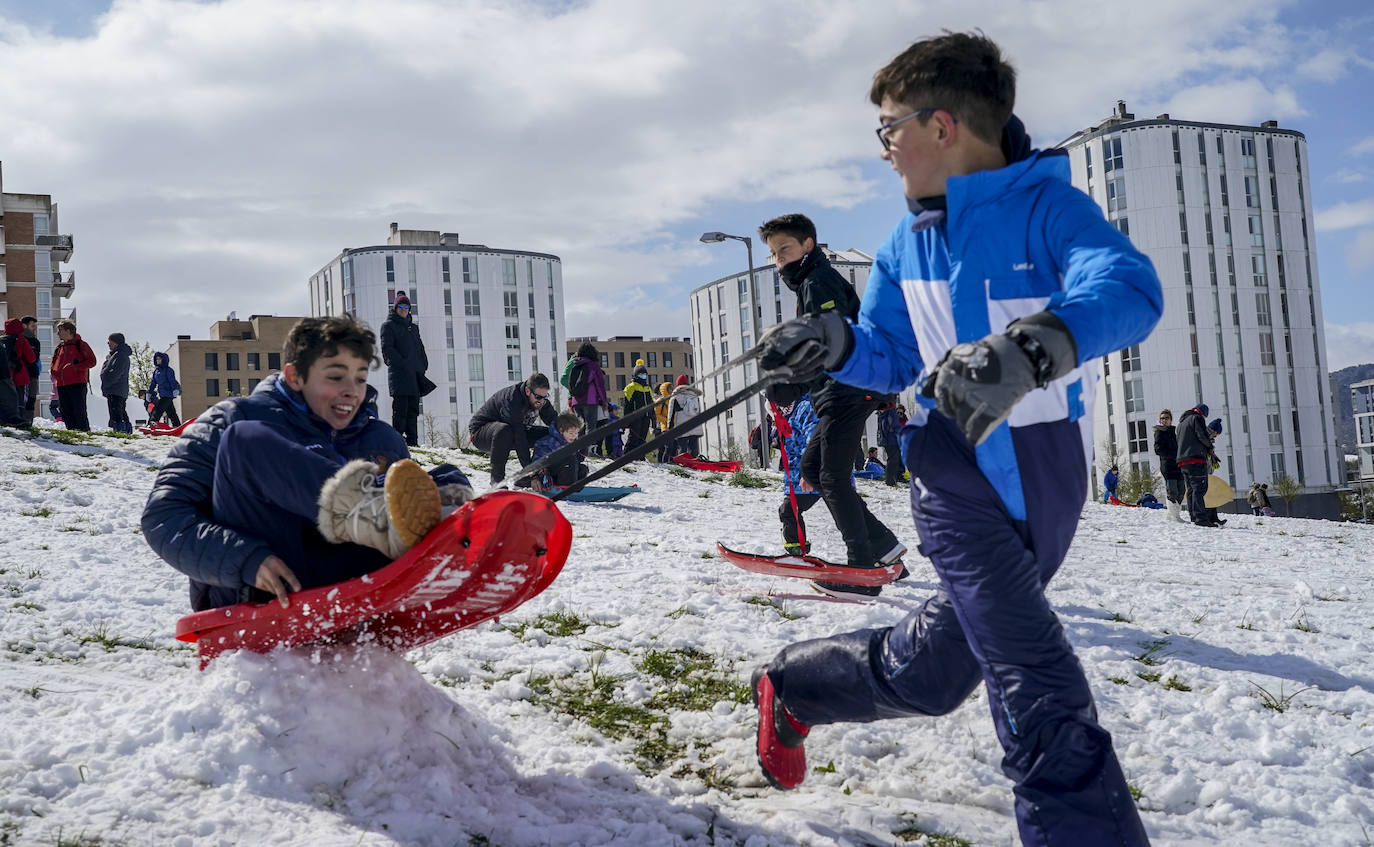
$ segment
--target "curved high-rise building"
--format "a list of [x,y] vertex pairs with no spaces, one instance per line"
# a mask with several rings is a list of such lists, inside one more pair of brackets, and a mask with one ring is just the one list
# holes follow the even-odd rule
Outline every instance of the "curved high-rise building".
[[1202,401],[1225,424],[1216,448],[1223,465],[1218,472],[1242,493],[1254,481],[1268,481],[1283,474],[1298,479],[1309,492],[1327,491],[1341,481],[1341,455],[1336,451],[1314,237],[1305,135],[1269,121],[1253,126],[1178,120],[1166,114],[1138,120],[1119,102],[1117,112],[1098,125],[1075,134],[1059,145],[1069,153],[1074,185],[1089,193],[1103,208],[1108,219],[1153,261],[1164,288],[1165,314],[1146,341],[1105,357],[1095,430],[1099,453],[1109,443],[1132,465],[1158,468],[1152,452],[1152,429],[1161,408],[1172,408],[1176,422],[1184,411]]

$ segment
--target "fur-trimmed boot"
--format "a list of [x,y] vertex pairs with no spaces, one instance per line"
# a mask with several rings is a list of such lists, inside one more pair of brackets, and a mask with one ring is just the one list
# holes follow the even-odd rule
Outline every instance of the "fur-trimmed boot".
[[1170,501],[1166,501],[1166,507],[1171,520],[1180,523],[1185,523],[1180,514],[1181,510],[1180,504]]
[[394,559],[400,556],[439,523],[441,515],[440,492],[435,482],[415,461],[403,460],[391,464],[383,477],[377,464],[360,459],[351,461],[326,482],[320,493],[318,523],[320,532],[330,543],[355,543],[374,548]]

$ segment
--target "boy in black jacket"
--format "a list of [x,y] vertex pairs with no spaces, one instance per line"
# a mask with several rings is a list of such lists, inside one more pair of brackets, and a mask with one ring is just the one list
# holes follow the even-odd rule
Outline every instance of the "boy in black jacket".
[[[882,566],[898,560],[907,549],[888,528],[873,516],[853,486],[851,471],[868,417],[883,404],[882,395],[845,385],[824,374],[807,385],[786,385],[770,390],[770,399],[785,405],[808,393],[820,421],[801,458],[801,477],[822,496],[847,547],[847,565],[866,568]],[[786,214],[762,224],[758,234],[767,243],[773,261],[787,287],[797,295],[797,317],[833,312],[856,321],[861,302],[852,285],[835,270],[817,243],[815,223],[802,214]],[[877,595],[881,588],[817,581],[813,585],[823,593]]]

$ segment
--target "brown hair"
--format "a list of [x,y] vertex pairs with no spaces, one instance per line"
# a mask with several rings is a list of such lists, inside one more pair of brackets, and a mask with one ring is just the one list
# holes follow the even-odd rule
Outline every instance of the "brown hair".
[[367,326],[351,316],[305,317],[292,327],[283,346],[283,360],[292,364],[302,379],[307,378],[310,367],[320,358],[337,355],[341,348],[352,352],[375,367],[375,335]]
[[[963,121],[976,136],[989,143],[999,144],[1004,126],[1011,116],[1014,107],[1016,74],[1014,68],[1005,61],[997,44],[980,32],[960,33],[946,31],[941,35],[915,42],[875,74],[870,93],[872,104],[880,105],[885,97],[914,109],[937,109],[946,111]],[[915,118],[925,125],[930,115]]]
[[77,332],[77,327],[74,321],[68,319],[64,319],[56,324],[56,329],[60,331],[65,330],[74,334]]
[[566,411],[561,413],[556,417],[555,424],[556,429],[560,432],[570,429],[581,429],[583,424],[583,420],[577,413]]
[[758,232],[761,239],[765,242],[775,235],[784,235],[794,237],[799,243],[804,242],[807,237],[815,241],[818,235],[814,223],[805,215],[798,213],[789,213],[771,219],[759,227]]

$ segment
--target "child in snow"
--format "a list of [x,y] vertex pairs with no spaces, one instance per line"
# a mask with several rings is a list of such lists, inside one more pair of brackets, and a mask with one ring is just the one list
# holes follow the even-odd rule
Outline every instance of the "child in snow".
[[761,367],[789,366],[796,373],[823,370],[843,383],[891,393],[920,381],[924,398],[901,436],[913,486],[912,511],[923,549],[940,579],[940,590],[898,624],[789,645],[754,677],[759,717],[756,754],[767,778],[780,787],[796,787],[807,775],[804,739],[813,725],[950,714],[982,683],[1003,755],[1002,770],[1014,783],[1014,809],[1023,843],[1145,845],[1148,840],[1107,731],[1098,723],[1091,688],[1044,590],[1066,556],[1088,489],[1097,359],[1146,338],[1163,312],[1162,287],[1148,259],[1105,219],[1095,201],[1071,185],[1068,160],[1061,150],[1034,151],[1013,111],[1015,75],[995,43],[978,33],[948,33],[915,43],[876,74],[870,95],[878,109],[880,155],[895,167],[910,209],[876,254],[857,321],[829,312],[785,322],[772,330]]
[[[537,462],[577,439],[583,427],[583,418],[577,413],[569,411],[559,414],[549,428],[549,433],[538,440],[533,447],[532,461]],[[565,487],[588,475],[590,468],[584,463],[585,455],[580,452],[559,463],[548,467],[536,478],[531,481],[531,487],[536,491],[545,491],[557,487]]]
[[175,398],[180,396],[181,388],[174,369],[170,365],[169,356],[161,351],[153,354],[154,370],[145,394],[145,400],[154,404],[149,419],[149,425],[162,421],[165,415],[171,427],[179,427],[181,422],[175,407]]
[[[621,428],[616,428],[604,441],[607,458],[618,459],[624,455],[624,442]],[[613,424],[620,420],[619,407],[614,402],[608,404],[606,425]]]
[[820,500],[822,496],[801,476],[801,458],[818,422],[807,394],[789,406],[779,406],[786,424],[780,431],[783,466],[786,470],[783,482],[785,495],[778,510],[786,552],[794,555],[809,553],[811,544],[802,540],[805,534],[805,523],[802,515]]
[[[908,548],[872,513],[853,485],[851,472],[865,469],[861,440],[868,416],[894,398],[818,373],[812,381],[773,386],[768,392],[769,398],[782,403],[808,392],[820,423],[801,460],[803,477],[820,493],[845,544],[847,565],[859,568],[880,568],[899,560]],[[786,214],[763,223],[758,234],[766,242],[781,279],[796,296],[796,315],[817,319],[828,314],[839,320],[857,318],[861,303],[852,283],[835,270],[817,241],[816,225],[803,214]],[[813,587],[825,593],[876,596],[881,588],[817,580]]]
[[[679,375],[667,405],[668,424],[671,429],[702,412],[701,391],[690,384],[690,379],[685,375]],[[679,455],[684,452],[698,458],[700,437],[704,434],[704,426],[699,425],[677,436],[670,450],[670,457]]]
[[[649,386],[649,375],[642,359],[637,361],[632,379],[624,390],[625,403],[624,409],[627,416],[646,406],[652,405],[654,395]],[[657,435],[658,429],[657,416],[647,414],[628,426],[629,436],[625,445],[626,449],[633,449],[645,443],[648,439],[648,434],[651,428]]]
[[[659,433],[669,428],[669,403],[665,399],[659,401],[655,409]],[[667,462],[670,458],[672,445],[671,440],[663,439],[656,455],[657,462],[662,463]],[[664,381],[658,385],[658,393],[661,398],[667,398],[672,394],[673,384],[669,381]]]
[[291,329],[283,348],[284,369],[265,378],[250,396],[226,398],[201,415],[172,448],[156,478],[141,521],[144,537],[159,556],[190,577],[190,603],[195,611],[251,600],[265,601],[275,596],[286,606],[288,592],[334,583],[376,570],[403,553],[438,523],[445,505],[455,507],[473,496],[464,474],[447,464],[427,474],[411,460],[402,436],[377,418],[376,392],[366,381],[375,354],[375,336],[351,317],[303,318]]
[[1117,488],[1119,479],[1118,466],[1113,464],[1106,473],[1103,479],[1104,491],[1103,502],[1110,502],[1117,497]]

